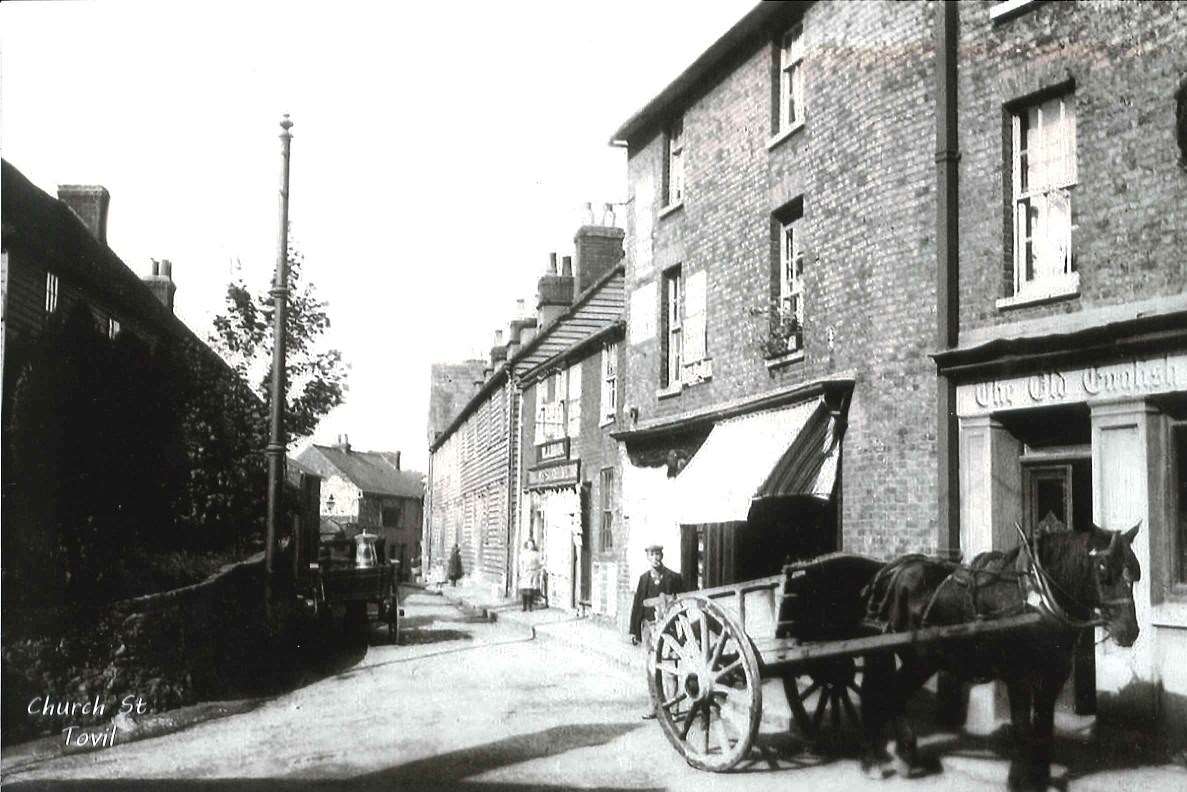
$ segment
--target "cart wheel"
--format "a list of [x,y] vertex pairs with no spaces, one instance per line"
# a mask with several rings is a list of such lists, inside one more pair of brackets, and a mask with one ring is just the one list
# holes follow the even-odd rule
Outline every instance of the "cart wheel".
[[[796,673],[783,677],[784,687],[795,724],[803,736],[820,746],[835,747],[845,743],[851,733],[860,733],[861,725],[860,707],[861,701],[860,677],[864,663],[863,658],[841,657],[811,662]],[[801,689],[799,681],[800,677],[806,678],[807,684]]]
[[388,624],[389,637],[394,644],[399,644],[398,617],[398,607],[394,604],[389,605],[387,624]]
[[653,634],[649,662],[648,679],[651,701],[665,735],[691,766],[719,773],[729,770],[747,755],[758,730],[761,713],[761,682],[759,664],[749,639],[733,619],[716,605],[705,599],[689,597],[678,601]]

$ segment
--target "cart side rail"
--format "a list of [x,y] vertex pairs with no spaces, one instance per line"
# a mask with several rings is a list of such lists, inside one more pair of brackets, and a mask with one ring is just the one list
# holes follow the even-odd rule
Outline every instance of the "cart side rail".
[[778,623],[777,617],[782,599],[785,576],[781,574],[682,593],[672,597],[663,595],[645,600],[643,604],[657,608],[657,614],[662,614],[674,600],[697,598],[710,600],[736,620],[746,634],[751,637],[775,637]]

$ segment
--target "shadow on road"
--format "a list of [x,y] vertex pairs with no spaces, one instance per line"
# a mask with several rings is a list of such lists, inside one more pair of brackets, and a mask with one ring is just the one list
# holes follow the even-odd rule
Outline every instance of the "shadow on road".
[[[225,790],[246,790],[250,792],[275,792],[282,790],[317,792],[336,790],[359,792],[400,789],[468,789],[499,792],[518,792],[532,790],[571,789],[569,785],[468,780],[487,772],[570,751],[603,745],[641,726],[633,723],[579,724],[551,728],[535,733],[512,736],[478,746],[415,760],[377,772],[349,778],[327,780],[286,777],[270,779],[143,779],[55,781],[34,781],[5,784],[5,788],[16,790],[60,790],[71,792],[84,790],[146,792],[221,792]],[[618,787],[581,787],[615,792]]]

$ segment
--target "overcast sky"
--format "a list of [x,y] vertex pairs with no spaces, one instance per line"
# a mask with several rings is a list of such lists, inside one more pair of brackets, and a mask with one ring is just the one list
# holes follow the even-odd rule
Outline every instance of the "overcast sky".
[[550,250],[568,253],[585,203],[625,200],[625,153],[606,144],[612,132],[754,5],[751,0],[677,1],[378,3],[128,3],[102,2],[25,2],[0,4],[0,148],[5,158],[51,195],[60,183],[101,183],[112,193],[107,242],[136,273],[147,274],[151,257],[173,260],[177,314],[205,339],[237,261],[249,286],[265,289],[277,257],[280,114],[293,116],[291,238],[306,255],[305,275],[330,304],[331,340],[351,365],[347,402],[324,419],[315,439],[323,443],[345,432],[358,449],[402,450],[410,466],[425,466],[429,364],[485,354],[521,297],[531,299]]

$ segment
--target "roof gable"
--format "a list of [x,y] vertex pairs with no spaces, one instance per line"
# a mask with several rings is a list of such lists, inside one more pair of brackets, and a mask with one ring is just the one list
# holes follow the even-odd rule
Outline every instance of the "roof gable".
[[423,475],[416,471],[402,470],[397,467],[398,457],[397,453],[347,450],[341,447],[312,445],[298,456],[298,461],[325,476],[335,474],[347,479],[364,493],[371,494],[419,498],[424,495]]

